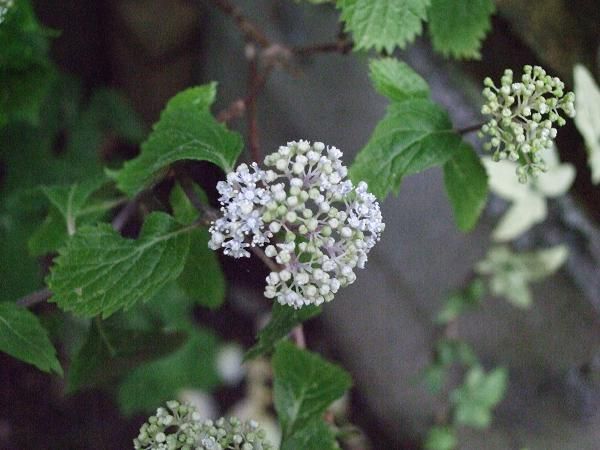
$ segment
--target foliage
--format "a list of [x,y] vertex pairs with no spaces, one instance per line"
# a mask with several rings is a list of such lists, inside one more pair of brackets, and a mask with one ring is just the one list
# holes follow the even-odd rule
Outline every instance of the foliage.
[[[446,111],[432,99],[427,81],[403,61],[387,55],[415,40],[427,22],[434,50],[454,58],[478,58],[495,4],[486,0],[335,0],[344,27],[334,51],[370,51],[368,69],[374,90],[390,101],[387,110],[347,171],[340,149],[319,142],[291,141],[256,164],[241,164],[234,170],[243,148],[242,137],[224,123],[247,112],[252,158],[259,154],[253,129],[256,99],[272,68],[293,68],[293,59],[304,51],[271,41],[237,9],[230,11],[248,43],[257,43],[259,79],[246,95],[215,117],[211,111],[217,96],[216,81],[184,90],[170,99],[150,132],[119,93],[103,87],[87,92],[79,81],[58,71],[49,56],[51,32],[37,22],[29,0],[17,0],[0,15],[0,146],[1,163],[0,234],[2,297],[0,301],[0,350],[43,371],[62,375],[62,362],[67,367],[66,388],[69,394],[94,387],[112,391],[124,415],[151,411],[189,387],[209,392],[220,385],[215,363],[221,339],[210,327],[196,324],[193,309],[205,308],[228,323],[222,306],[226,299],[227,283],[214,248],[236,257],[257,254],[270,270],[264,297],[275,299],[269,320],[245,356],[248,365],[268,361],[273,371],[273,404],[282,433],[281,450],[336,450],[345,434],[331,408],[353,385],[346,370],[303,348],[302,323],[321,314],[321,304],[334,299],[340,287],[352,283],[384,229],[379,201],[398,193],[405,177],[439,166],[458,229],[472,231],[484,209],[489,190],[510,204],[491,237],[505,245],[492,247],[464,283],[449,295],[434,320],[440,331],[423,378],[433,393],[442,396],[443,418],[425,436],[425,449],[452,450],[458,446],[458,427],[487,428],[508,386],[508,370],[501,367],[484,368],[470,344],[459,335],[458,324],[483,305],[486,292],[505,298],[517,307],[529,307],[533,300],[530,284],[549,277],[563,265],[568,255],[565,245],[517,252],[506,244],[546,218],[547,200],[566,194],[576,174],[572,165],[561,163],[553,146],[557,126],[574,114],[572,94],[564,92],[564,83],[538,67],[525,66],[522,80],[516,83],[507,69],[498,88],[486,78],[482,113],[491,116],[481,133],[499,161],[483,158],[462,138],[473,126],[458,132]],[[213,448],[272,448],[257,424],[234,419],[199,422],[192,408],[175,401],[166,404],[143,426],[134,445]],[[578,117],[576,123],[587,144],[594,183],[599,180],[599,90],[584,67],[575,68]],[[221,210],[212,209],[214,189],[196,171],[201,161],[227,174],[217,185]],[[104,151],[121,143],[140,145],[139,155],[121,164],[123,154]],[[58,313],[24,308],[49,297]],[[58,339],[77,320],[78,345]],[[262,385],[263,407],[270,407],[271,391]],[[44,273],[46,288],[15,303],[15,299],[41,287]],[[464,377],[453,385],[449,372],[457,368]],[[52,340],[42,324],[51,323]],[[60,345],[60,362],[53,341]]]
[[142,145],[140,156],[125,163],[121,170],[108,172],[117,183],[118,188],[132,197],[161,177],[170,164],[182,160],[198,160],[209,161],[219,166],[226,171],[230,171],[242,148],[241,137],[236,133],[229,131],[211,116],[209,109],[216,97],[216,83],[188,89],[178,94],[170,100],[149,137]]
[[[319,442],[326,442],[330,439],[319,435],[328,433],[326,427],[315,424],[322,422],[321,415],[332,402],[343,395],[346,390],[350,388],[351,382],[350,376],[342,369],[309,352],[299,349],[287,341],[283,341],[278,344],[273,358],[275,407],[278,413],[283,433],[282,450],[297,448],[291,445],[290,441],[296,443],[306,441],[309,436],[311,440],[319,436]],[[304,448],[318,448],[312,446]]]
[[434,48],[443,54],[459,58],[480,58],[479,50],[482,40],[491,28],[490,17],[496,8],[492,0],[465,0],[458,2],[450,0],[432,0],[429,16],[429,28]]
[[46,332],[35,315],[27,310],[14,304],[1,301],[0,306],[0,350],[9,354],[14,357],[34,365],[41,370],[48,372],[53,371],[61,376],[63,372],[60,364],[57,359],[55,350]]

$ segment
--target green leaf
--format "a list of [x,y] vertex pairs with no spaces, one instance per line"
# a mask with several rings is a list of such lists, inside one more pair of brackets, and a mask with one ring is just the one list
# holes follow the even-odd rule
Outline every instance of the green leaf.
[[280,450],[339,450],[340,448],[336,440],[334,432],[331,429],[320,417],[317,417],[305,427],[297,431],[284,441]]
[[479,366],[475,366],[466,375],[464,384],[452,392],[450,398],[455,407],[454,414],[454,420],[456,424],[470,426],[476,428],[485,428],[489,426],[492,416],[492,410],[502,399],[505,393],[507,382],[507,371],[503,368],[497,368],[487,373]]
[[17,71],[0,69],[0,127],[9,121],[24,121],[33,124],[37,124],[39,119],[42,104],[48,93],[55,74],[51,68],[45,66],[37,65],[25,70]]
[[[209,249],[208,244],[210,237],[208,230],[204,228],[200,228],[190,233],[190,250],[184,268],[178,280],[185,293],[194,299],[196,303],[211,309],[215,309],[222,305],[225,299],[226,282],[216,253]],[[189,224],[197,219],[198,213],[185,194],[179,184],[176,184],[171,193],[170,200],[176,218],[183,224]],[[198,186],[194,185],[197,195],[203,202],[207,201],[206,195]]]
[[274,404],[282,427],[283,445],[287,445],[286,441],[294,435],[310,425],[316,418],[320,418],[328,406],[335,400],[343,395],[351,386],[351,379],[348,373],[341,368],[324,360],[316,354],[298,348],[288,341],[281,341],[277,346],[272,360],[274,375]]
[[425,450],[452,450],[456,448],[458,444],[458,441],[453,428],[446,426],[434,426],[429,431],[426,438],[424,446]]
[[465,342],[461,340],[447,338],[449,339],[441,339],[436,346],[436,361],[444,367],[448,367],[457,362],[467,366],[473,366],[478,362],[475,354],[469,345]]
[[529,286],[531,282],[540,281],[556,272],[564,263],[568,256],[568,249],[564,244],[549,248],[532,252],[514,253],[506,246],[497,246],[490,249],[485,259],[479,262],[475,267],[476,273],[489,276],[489,286],[492,294],[504,298],[515,306],[522,308],[531,307],[532,297]]
[[373,84],[377,92],[393,101],[404,101],[413,98],[429,98],[429,88],[427,82],[409,66],[405,63],[394,58],[381,58],[372,60],[369,65],[370,69],[370,76]]
[[14,4],[6,13],[0,26],[0,95],[0,127],[9,120],[24,121],[37,124],[41,105],[47,93],[54,74],[48,55],[48,31],[39,25],[35,17],[33,9],[28,0],[16,0]]
[[582,65],[577,64],[574,69],[574,75],[575,107],[577,113],[574,120],[578,130],[584,138],[588,153],[588,163],[592,172],[592,182],[596,184],[600,183],[600,89],[596,83],[591,73]]
[[107,224],[82,227],[59,254],[48,278],[48,286],[54,294],[51,301],[56,303],[64,310],[87,316],[102,314],[105,318],[121,308],[128,308],[140,300],[151,297],[170,281],[176,279],[183,269],[189,247],[188,229],[180,227],[169,215],[156,212],[148,216],[137,240],[123,238]]
[[48,214],[42,223],[33,233],[28,240],[27,245],[31,256],[41,256],[56,251],[66,243],[68,236],[64,220],[60,213],[55,208],[51,208]]
[[50,33],[40,25],[36,18],[30,0],[15,0],[13,6],[8,10],[0,27],[0,40],[3,44],[0,48],[0,67],[13,70],[24,70],[33,65],[46,63],[48,59],[48,37]]
[[434,48],[446,56],[450,55],[457,58],[480,58],[480,44],[491,27],[491,16],[495,10],[494,2],[490,0],[431,0],[431,6],[429,12],[429,28]]
[[358,50],[368,50],[373,48],[379,52],[384,50],[388,53],[392,53],[396,46],[403,48],[422,32],[422,21],[426,19],[429,4],[431,0],[337,0],[337,7],[341,9],[341,20],[345,22],[345,31],[352,33],[354,41],[354,48]]
[[213,334],[207,331],[197,329],[182,348],[168,356],[152,362],[144,364],[137,368],[125,378],[119,387],[118,396],[118,401],[121,411],[128,416],[137,412],[151,412],[155,410],[156,406],[176,397],[180,390],[186,388],[194,388],[209,390],[215,387],[220,380],[215,367],[218,340]]
[[452,293],[447,299],[443,309],[437,316],[436,321],[439,324],[446,324],[456,319],[462,314],[479,306],[485,292],[485,285],[481,279],[475,279],[463,290]]
[[488,193],[487,173],[479,158],[471,146],[463,142],[459,147],[452,158],[444,164],[444,181],[447,193],[451,203],[458,228],[463,231],[471,230],[476,224],[486,202]]
[[390,192],[397,193],[404,176],[420,172],[426,169],[443,164],[453,156],[461,144],[461,138],[452,130],[452,126],[446,112],[429,100],[419,99],[413,99],[391,104],[385,117],[376,127],[369,141],[357,156],[350,170],[350,176],[355,182],[366,181],[374,194],[382,200]]
[[242,141],[239,134],[228,130],[223,124],[218,123],[208,110],[216,95],[216,84],[212,83],[182,91],[169,101],[159,120],[154,126],[149,138],[142,144],[141,155],[125,163],[121,170],[109,173],[116,181],[119,189],[131,196],[158,180],[171,163],[182,160],[208,161],[217,165],[227,172],[231,170],[242,149]]
[[161,330],[148,331],[136,329],[128,329],[116,320],[112,316],[108,321],[94,320],[91,325],[86,341],[76,354],[70,365],[67,378],[67,392],[72,393],[82,389],[107,385],[130,371],[142,363],[155,359],[170,353],[182,345],[186,339],[185,334],[180,332],[169,332]]
[[82,213],[91,195],[99,189],[106,182],[101,178],[92,178],[92,179],[66,186],[47,186],[41,187],[42,191],[62,216],[65,222],[68,233],[71,237],[76,231],[77,219]]
[[295,326],[321,313],[321,308],[313,305],[297,309],[288,306],[275,303],[273,307],[271,319],[267,325],[258,333],[258,342],[251,348],[247,352],[244,357],[246,361],[272,352],[275,346],[279,341],[287,336]]
[[49,339],[46,331],[42,326],[36,316],[28,310],[13,303],[5,302],[0,302],[0,350],[18,359],[33,365],[44,372],[54,372],[62,376],[63,372],[56,355],[56,351]]

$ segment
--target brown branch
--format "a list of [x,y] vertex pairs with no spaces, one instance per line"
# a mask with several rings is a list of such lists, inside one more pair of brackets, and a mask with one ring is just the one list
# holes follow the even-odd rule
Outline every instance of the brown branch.
[[258,75],[254,81],[253,88],[246,96],[235,100],[217,114],[217,120],[221,122],[226,123],[245,115],[247,111],[248,105],[254,102],[266,84],[266,82],[273,69],[275,68],[275,64],[270,64],[265,67],[262,73]]
[[254,42],[264,48],[268,47],[272,44],[260,28],[244,15],[241,9],[233,4],[228,0],[211,0],[212,3],[225,14],[231,17],[243,35],[245,40]]
[[313,44],[301,47],[296,47],[292,48],[292,52],[296,55],[301,56],[309,56],[320,53],[334,53],[347,54],[351,50],[353,46],[353,41],[343,38],[334,42]]

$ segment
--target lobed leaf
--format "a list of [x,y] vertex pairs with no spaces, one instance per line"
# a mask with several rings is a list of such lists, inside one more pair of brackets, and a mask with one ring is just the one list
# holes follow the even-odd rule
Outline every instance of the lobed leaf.
[[242,149],[242,141],[239,134],[228,130],[224,125],[217,122],[211,114],[209,109],[216,95],[216,83],[210,83],[205,85],[188,89],[179,93],[169,101],[149,137],[142,145],[140,155],[132,160],[126,162],[120,170],[107,172],[116,180],[118,188],[128,195],[133,196],[159,179],[170,164],[182,160],[208,161],[217,165],[227,172],[231,170]]
[[426,20],[427,12],[430,0],[337,0],[337,6],[341,11],[341,20],[345,22],[345,30],[352,33],[354,41],[354,48],[358,50],[365,50],[374,49],[379,52],[384,51],[391,54],[396,47],[404,48],[406,44],[412,41],[422,30],[422,21]]
[[350,176],[356,182],[362,180],[367,182],[372,193],[382,200],[391,192],[397,193],[404,176],[420,172],[426,169],[446,163],[461,146],[461,138],[453,130],[447,113],[431,101],[423,99],[413,99],[391,104],[385,117],[376,127],[369,141],[357,156],[350,170]]
[[59,254],[48,278],[48,286],[54,294],[50,301],[57,303],[63,310],[86,316],[102,315],[106,318],[119,309],[128,308],[140,300],[149,298],[158,292],[167,283],[177,278],[183,269],[189,248],[189,237],[181,227],[169,215],[157,212],[149,215],[137,240],[123,238],[107,224],[82,227]]

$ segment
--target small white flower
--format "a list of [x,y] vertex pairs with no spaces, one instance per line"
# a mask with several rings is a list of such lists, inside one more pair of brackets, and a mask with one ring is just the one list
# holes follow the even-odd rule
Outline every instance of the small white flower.
[[224,247],[224,253],[234,257],[250,256],[247,247],[267,244],[276,236],[282,242],[265,247],[265,255],[284,267],[278,274],[271,273],[266,281],[265,296],[296,308],[311,304],[318,305],[331,300],[340,287],[350,285],[356,278],[354,268],[364,268],[368,253],[378,240],[384,229],[379,204],[374,196],[368,192],[366,183],[362,182],[355,187],[346,177],[348,172],[341,160],[342,151],[319,142],[311,145],[308,141],[290,142],[265,158],[266,172],[253,163],[251,172],[244,163],[235,171],[227,175],[227,182],[220,182],[218,186],[223,216],[214,222],[210,229],[212,237],[208,245],[213,249]]

